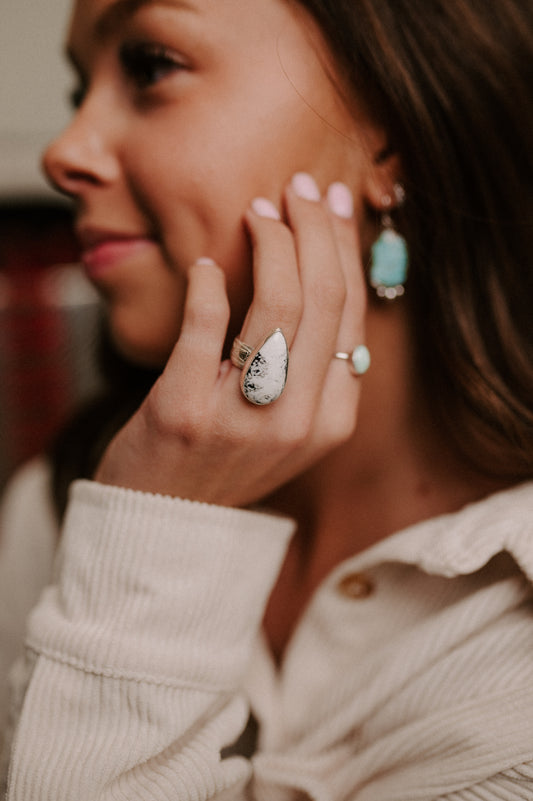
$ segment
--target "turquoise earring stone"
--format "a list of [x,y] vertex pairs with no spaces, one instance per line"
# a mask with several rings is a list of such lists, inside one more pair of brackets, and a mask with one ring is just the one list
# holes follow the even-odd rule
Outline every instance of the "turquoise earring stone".
[[385,228],[372,247],[372,262],[370,270],[370,283],[376,290],[379,297],[393,299],[404,294],[404,284],[407,278],[408,264],[408,255],[407,246],[404,238],[391,228]]

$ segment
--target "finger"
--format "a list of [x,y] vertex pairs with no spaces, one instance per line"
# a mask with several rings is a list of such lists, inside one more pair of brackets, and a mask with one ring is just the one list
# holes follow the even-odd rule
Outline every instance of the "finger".
[[179,399],[185,401],[194,398],[203,400],[210,395],[219,375],[222,351],[230,314],[229,304],[226,292],[224,272],[211,259],[199,259],[188,271],[188,286],[180,335],[167,364],[163,376],[165,389],[173,398],[174,404]]
[[315,399],[321,391],[325,374],[337,343],[338,331],[346,296],[346,287],[329,212],[320,199],[318,189],[311,177],[305,174],[298,174],[286,191],[286,202],[289,221],[295,237],[304,301],[302,318],[293,346],[291,361],[292,378],[303,390],[305,386]]
[[275,328],[281,328],[289,345],[291,345],[300,319],[302,307],[302,295],[293,235],[287,226],[281,220],[278,212],[271,202],[263,198],[256,198],[245,217],[253,252],[253,278],[254,286],[253,299],[239,338],[253,348]]
[[[355,348],[365,342],[365,330],[366,290],[363,271],[358,231],[354,217],[353,198],[349,188],[344,184],[336,182],[329,187],[327,193],[327,203],[330,213],[341,266],[345,275],[346,289],[346,299],[339,327],[336,351],[351,354]],[[319,435],[331,441],[344,441],[352,432],[356,424],[358,401],[361,388],[361,380],[353,374],[351,361],[332,358],[321,398],[317,417],[322,420],[322,429]],[[335,408],[335,415],[331,414],[331,408]]]
[[336,350],[351,352],[355,346],[365,343],[364,333],[366,302],[367,296],[363,270],[358,229],[354,218],[353,195],[345,183],[335,182],[327,190],[327,202],[341,266],[345,277],[346,297],[343,312],[340,323]]

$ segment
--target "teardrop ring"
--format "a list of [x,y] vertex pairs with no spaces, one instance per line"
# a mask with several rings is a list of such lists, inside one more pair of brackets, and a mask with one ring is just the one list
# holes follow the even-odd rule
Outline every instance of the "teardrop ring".
[[280,397],[285,387],[287,377],[289,353],[285,336],[280,328],[276,328],[261,341],[254,349],[236,337],[233,343],[230,357],[232,364],[242,371],[242,375],[240,384],[242,393],[246,400],[255,405],[269,405]]

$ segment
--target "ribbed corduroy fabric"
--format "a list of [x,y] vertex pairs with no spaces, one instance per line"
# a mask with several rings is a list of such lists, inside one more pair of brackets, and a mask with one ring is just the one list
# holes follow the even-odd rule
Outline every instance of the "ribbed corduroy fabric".
[[[8,801],[110,800],[193,801],[220,799],[267,801],[509,801],[533,798],[533,485],[527,484],[399,533],[341,564],[321,585],[300,622],[278,670],[259,632],[262,615],[292,530],[292,522],[271,515],[221,508],[81,482],[75,483],[53,578],[29,617],[26,668],[17,663],[11,675],[18,721],[11,757]],[[52,549],[52,523],[45,504],[45,472],[39,467],[23,476],[9,492],[3,517],[7,546],[0,550],[0,569],[12,575],[11,592],[17,587],[16,575],[30,576],[20,559],[34,540],[44,552]],[[220,756],[245,728],[251,708],[260,725],[259,744],[253,759]],[[32,589],[19,583],[20,609],[30,607],[42,577],[35,576]],[[7,653],[18,654],[12,631]],[[350,592],[358,581],[371,592]]]

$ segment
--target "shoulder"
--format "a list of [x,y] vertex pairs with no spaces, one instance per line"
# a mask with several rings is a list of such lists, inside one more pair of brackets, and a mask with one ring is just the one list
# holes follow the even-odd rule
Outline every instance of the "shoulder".
[[363,571],[375,582],[375,593],[355,606],[353,613],[358,632],[365,627],[371,632],[370,646],[357,650],[358,693],[352,706],[361,734],[357,744],[361,775],[368,775],[368,794],[361,798],[434,798],[488,781],[533,761],[533,484],[524,484],[469,506],[456,513],[425,522],[396,535],[351,562],[351,571]]
[[0,507],[0,740],[5,726],[8,702],[8,673],[22,654],[25,629],[28,615],[36,603],[45,585],[49,583],[52,573],[52,567],[58,536],[58,529],[53,510],[49,490],[49,467],[43,458],[27,464],[15,473],[4,490]]
[[10,594],[10,607],[17,607],[16,598],[24,607],[34,604],[43,586],[49,581],[58,535],[58,524],[53,508],[49,486],[50,472],[48,464],[44,459],[37,459],[26,464],[15,473],[4,490],[0,507],[0,594],[4,598]]
[[9,512],[30,506],[30,499],[34,503],[40,503],[47,507],[47,514],[52,512],[50,489],[51,472],[49,462],[43,457],[38,457],[26,463],[16,471],[7,483],[2,495],[1,513],[3,517]]
[[4,547],[5,540],[10,541],[13,527],[19,530],[38,522],[38,527],[41,538],[56,540],[57,536],[58,525],[52,502],[50,483],[51,475],[49,464],[45,458],[39,457],[27,463],[17,470],[8,482],[2,494],[0,509],[0,548]]

